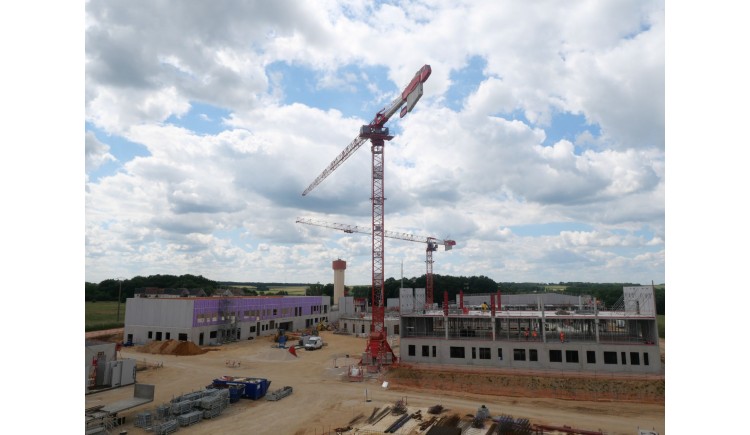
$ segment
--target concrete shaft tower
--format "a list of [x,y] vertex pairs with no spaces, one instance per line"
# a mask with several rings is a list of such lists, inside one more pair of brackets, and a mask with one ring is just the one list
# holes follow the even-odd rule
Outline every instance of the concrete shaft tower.
[[332,267],[334,271],[334,288],[333,301],[332,305],[338,305],[340,298],[345,296],[344,292],[345,288],[345,276],[346,262],[340,259],[332,261]]

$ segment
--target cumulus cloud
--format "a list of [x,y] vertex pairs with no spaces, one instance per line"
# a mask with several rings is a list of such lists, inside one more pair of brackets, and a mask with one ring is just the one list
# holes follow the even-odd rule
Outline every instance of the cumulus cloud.
[[110,150],[109,146],[99,141],[93,132],[86,132],[85,137],[85,167],[87,173],[98,168],[103,164],[109,161],[116,161],[116,159],[113,155],[109,153]]
[[[456,239],[457,248],[436,258],[436,273],[489,276],[497,280],[658,282],[664,275],[664,3],[649,1],[556,3],[447,2],[427,5],[421,2],[383,3],[330,1],[314,5],[291,1],[191,4],[156,1],[135,9],[128,2],[91,0],[86,5],[86,120],[98,130],[146,147],[147,156],[123,158],[117,172],[86,183],[86,278],[96,281],[114,276],[156,273],[196,273],[216,279],[329,282],[331,259],[347,258],[350,283],[365,284],[370,280],[370,239],[299,228],[295,216],[309,216],[342,223],[370,225],[371,155],[368,142],[305,198],[300,193],[351,141],[368,118],[309,101],[296,101],[273,64],[290,65],[309,75],[309,91],[368,89],[373,95],[361,105],[386,104],[425,62],[434,69],[416,110],[403,119],[393,118],[389,125],[397,136],[385,146],[386,223],[391,228],[419,235]],[[424,249],[388,242],[388,276],[402,260],[408,275],[424,273]],[[444,103],[456,82],[454,73],[467,67],[470,59],[481,59],[482,72],[453,110]],[[186,120],[198,103],[225,110],[219,132],[191,131]],[[121,157],[87,131],[86,173]],[[589,126],[572,137],[547,141],[559,114],[583,117]],[[564,230],[552,235],[521,235],[510,228],[560,222],[584,224],[592,231]],[[219,116],[201,112],[197,118],[219,124]]]

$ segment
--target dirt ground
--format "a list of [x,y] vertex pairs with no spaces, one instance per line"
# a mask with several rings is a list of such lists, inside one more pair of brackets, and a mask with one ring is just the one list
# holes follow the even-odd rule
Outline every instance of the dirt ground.
[[[293,394],[279,401],[253,400],[244,399],[230,405],[220,416],[178,429],[181,434],[222,434],[237,433],[301,435],[335,433],[335,429],[349,426],[358,416],[360,423],[371,415],[374,409],[393,405],[400,400],[405,401],[410,411],[441,405],[445,410],[442,415],[460,415],[475,414],[481,405],[485,405],[492,416],[506,415],[529,419],[531,423],[555,426],[564,426],[613,434],[633,435],[638,433],[638,428],[654,430],[665,435],[665,408],[663,400],[652,403],[638,403],[631,401],[587,401],[546,398],[531,391],[525,396],[505,396],[464,391],[467,385],[441,383],[439,389],[430,389],[399,381],[400,375],[387,373],[358,382],[351,382],[345,376],[348,366],[356,364],[360,353],[365,349],[366,339],[323,331],[322,335],[327,346],[317,351],[297,350],[296,358],[286,349],[280,349],[267,337],[227,344],[198,355],[166,355],[146,352],[137,348],[122,348],[121,357],[137,359],[140,367],[151,367],[137,372],[137,382],[156,385],[154,402],[119,413],[126,421],[112,433],[126,431],[130,434],[150,433],[133,425],[137,413],[154,410],[157,406],[167,403],[174,397],[201,389],[222,375],[265,378],[271,380],[270,391],[287,386],[293,386]],[[133,385],[86,395],[85,408],[104,405],[133,397]],[[423,433],[411,428],[408,433]],[[663,376],[660,380],[663,392]]]

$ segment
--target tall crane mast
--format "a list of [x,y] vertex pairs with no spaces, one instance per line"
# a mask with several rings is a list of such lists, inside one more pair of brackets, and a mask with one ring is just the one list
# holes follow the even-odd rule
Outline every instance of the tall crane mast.
[[[384,237],[422,243],[426,243],[426,271],[425,306],[428,308],[432,307],[434,290],[433,279],[433,252],[437,250],[439,245],[442,245],[446,251],[452,249],[456,242],[448,239],[442,240],[432,237],[428,237],[390,231],[385,230]],[[364,227],[337,223],[333,223],[307,218],[297,218],[296,223],[306,224],[341,230],[346,233],[355,233],[371,234],[371,229]]]
[[427,64],[420,68],[407,86],[387,107],[378,112],[370,123],[362,126],[358,135],[301,194],[305,196],[311,191],[358,149],[368,139],[371,143],[372,163],[371,186],[372,220],[372,322],[366,351],[370,365],[380,366],[397,360],[391,349],[384,332],[385,320],[384,287],[384,177],[384,143],[393,138],[384,124],[400,109],[400,117],[411,111],[423,94],[423,84],[431,75],[431,67]]

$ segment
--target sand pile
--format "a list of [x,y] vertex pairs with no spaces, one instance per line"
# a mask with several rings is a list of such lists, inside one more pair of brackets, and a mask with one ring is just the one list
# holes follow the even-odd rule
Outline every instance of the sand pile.
[[206,353],[207,351],[194,344],[193,342],[187,341],[165,340],[167,341],[153,341],[148,344],[138,347],[139,352],[155,354],[187,356],[188,355],[198,355]]

